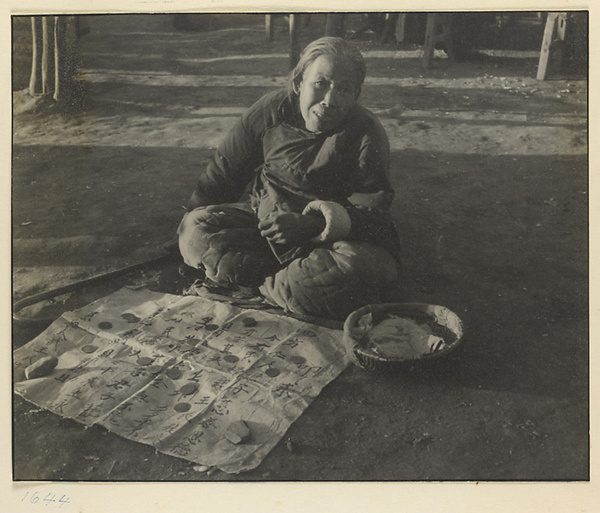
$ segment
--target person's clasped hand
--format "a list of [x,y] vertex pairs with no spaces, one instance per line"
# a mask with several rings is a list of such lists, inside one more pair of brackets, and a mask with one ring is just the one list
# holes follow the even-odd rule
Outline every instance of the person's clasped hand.
[[290,212],[277,214],[259,222],[258,227],[262,236],[273,243],[280,244],[292,244],[304,242],[318,235],[324,230],[326,223],[324,218],[319,215],[305,215],[298,213]]

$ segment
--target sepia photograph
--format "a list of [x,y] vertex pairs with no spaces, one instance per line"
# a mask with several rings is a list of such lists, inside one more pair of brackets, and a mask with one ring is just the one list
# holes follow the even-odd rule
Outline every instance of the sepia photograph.
[[[589,12],[585,10],[368,11],[276,12],[31,13],[11,15],[11,112],[12,481],[18,482],[279,482],[283,483],[590,482],[589,138],[588,133]],[[23,503],[69,508],[70,494],[28,486],[18,498]]]

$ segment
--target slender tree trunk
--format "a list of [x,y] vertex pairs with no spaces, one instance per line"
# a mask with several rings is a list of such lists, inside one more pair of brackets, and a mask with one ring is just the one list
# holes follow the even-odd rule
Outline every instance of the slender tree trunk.
[[49,78],[49,66],[50,46],[48,30],[48,17],[44,16],[41,21],[42,25],[42,50],[41,67],[42,95],[47,95],[50,93]]
[[345,14],[341,13],[329,13],[326,18],[326,23],[325,36],[343,37],[345,33]]
[[31,16],[32,38],[32,62],[29,86],[29,94],[32,96],[41,92],[40,72],[41,68],[42,46],[42,29],[40,17]]
[[69,51],[70,41],[67,41],[67,31],[66,18],[63,16],[54,16],[54,63],[55,73],[54,100],[59,100],[62,93],[61,89],[68,86],[68,81],[70,80],[71,66]]
[[53,99],[58,101],[60,93],[60,84],[61,80],[60,73],[61,68],[60,66],[59,41],[60,36],[59,29],[59,17],[54,15],[54,92]]
[[29,89],[31,95],[38,95],[58,101],[62,101],[66,99],[75,100],[75,96],[80,93],[74,85],[73,75],[76,69],[77,43],[76,18],[64,16],[35,16],[31,18],[32,34],[32,62]]
[[266,40],[271,43],[274,39],[274,19],[273,21],[274,16],[269,14],[268,13],[265,17],[265,22]]
[[299,25],[298,21],[299,15],[297,14],[289,14],[289,26],[290,48],[290,69],[293,69],[298,61],[300,49],[299,48]]

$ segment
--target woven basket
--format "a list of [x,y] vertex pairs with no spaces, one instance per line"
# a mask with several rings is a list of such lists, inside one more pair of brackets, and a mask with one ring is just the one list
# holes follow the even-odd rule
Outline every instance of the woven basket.
[[[380,369],[397,366],[401,364],[426,361],[440,358],[457,348],[464,341],[464,335],[463,323],[455,313],[443,306],[420,303],[389,303],[367,305],[355,311],[349,315],[344,324],[344,333],[343,340],[351,360],[360,367],[369,370]],[[372,321],[374,326],[391,315],[410,319],[421,325],[427,325],[432,333],[442,338],[446,344],[444,348],[431,353],[425,353],[417,357],[407,358],[390,357],[375,353],[369,346],[369,339],[368,332],[357,323],[368,313],[372,314]]]

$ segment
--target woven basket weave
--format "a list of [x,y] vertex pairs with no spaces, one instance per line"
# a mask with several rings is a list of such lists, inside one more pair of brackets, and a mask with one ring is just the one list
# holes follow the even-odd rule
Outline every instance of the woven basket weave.
[[[372,370],[393,367],[406,362],[418,362],[440,358],[457,348],[464,341],[464,332],[463,323],[457,315],[446,307],[421,303],[388,303],[367,305],[355,311],[349,315],[344,324],[344,334],[343,338],[346,349],[352,361],[361,368]],[[427,353],[411,358],[402,358],[388,357],[376,353],[369,348],[369,339],[368,332],[357,323],[368,313],[372,314],[373,326],[392,315],[410,319],[421,325],[427,325],[432,333],[442,338],[446,345],[443,349],[431,353]]]

